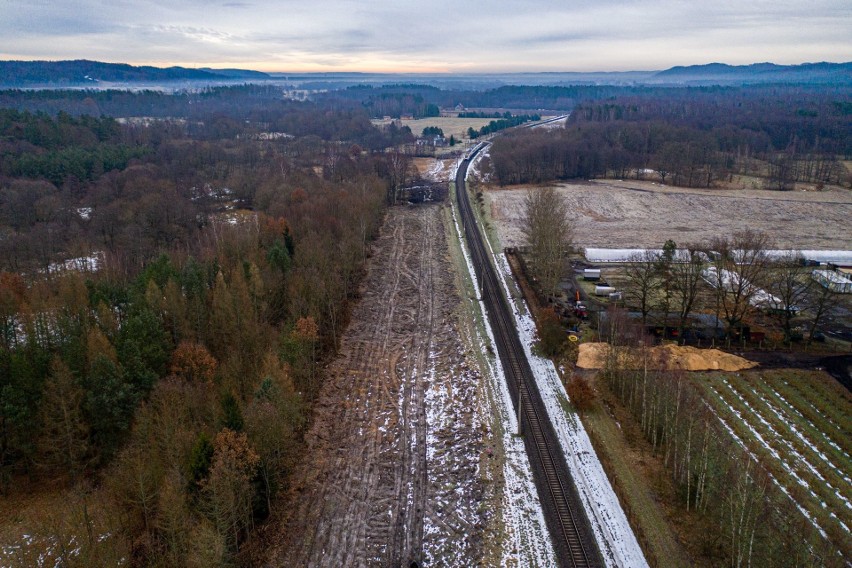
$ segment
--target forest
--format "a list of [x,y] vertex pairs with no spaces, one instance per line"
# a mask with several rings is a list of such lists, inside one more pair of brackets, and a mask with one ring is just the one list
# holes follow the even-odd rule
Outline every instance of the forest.
[[542,130],[518,130],[495,141],[491,153],[496,177],[500,184],[531,183],[560,179],[603,177],[649,177],[678,186],[709,187],[734,175],[761,176],[767,189],[790,190],[796,182],[850,186],[852,181],[840,161],[852,156],[850,92],[842,90],[819,92],[796,87],[778,87],[774,89],[672,89],[664,96],[649,98],[634,96],[583,102],[574,109],[564,129]]
[[472,128],[468,128],[468,138],[473,139],[523,124],[530,121],[537,121],[541,119],[540,115],[512,115],[506,112],[503,117],[491,121],[486,125],[482,127],[477,131]]
[[[374,129],[364,112],[306,103],[263,101],[263,90],[226,88],[189,98],[147,92],[114,94],[116,105],[143,107],[158,101],[173,114],[165,120],[121,121],[99,114],[0,110],[0,492],[7,495],[37,492],[45,486],[75,488],[71,507],[33,536],[36,552],[69,563],[69,538],[75,538],[74,561],[84,566],[131,558],[132,565],[209,566],[233,560],[258,520],[267,517],[297,455],[308,410],[320,386],[319,366],[335,349],[385,208],[410,175],[410,163],[404,154],[367,151],[411,136],[410,132]],[[95,104],[112,104],[108,95]]]
[[[774,108],[813,113],[812,101],[822,98],[837,103],[839,111],[849,113],[850,87],[841,83],[834,85],[771,84],[734,87],[632,86],[601,85],[541,86],[508,85],[484,90],[462,89],[443,89],[423,84],[403,84],[378,86],[360,85],[340,89],[330,85],[301,85],[301,89],[309,91],[317,109],[332,109],[370,118],[411,116],[416,117],[438,116],[440,111],[462,106],[460,118],[503,118],[507,109],[515,113],[541,114],[544,110],[560,114],[586,104],[593,106],[654,105],[664,101],[668,107],[674,102],[716,105],[721,109],[731,105],[745,109],[769,102]],[[54,115],[61,111],[74,115],[108,116],[189,117],[215,113],[239,119],[249,117],[259,121],[283,117],[287,109],[302,108],[301,117],[305,120],[304,103],[286,99],[283,92],[295,88],[284,84],[244,84],[224,87],[203,86],[169,93],[154,89],[133,91],[110,89],[0,90],[0,107],[35,112],[42,111]]]

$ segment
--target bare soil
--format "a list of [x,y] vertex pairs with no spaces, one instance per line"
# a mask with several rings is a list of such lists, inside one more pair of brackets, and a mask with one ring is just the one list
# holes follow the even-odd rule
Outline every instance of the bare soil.
[[350,327],[343,338],[339,356],[326,368],[326,379],[315,407],[313,424],[306,438],[305,460],[295,473],[293,488],[276,509],[286,512],[260,529],[264,566],[386,566],[435,565],[476,565],[483,556],[482,527],[487,523],[485,507],[479,507],[485,489],[479,477],[479,464],[484,452],[482,434],[475,412],[479,374],[470,367],[454,320],[460,301],[455,285],[440,204],[391,208],[374,251]]
[[[561,183],[556,186],[559,193],[566,199],[574,217],[576,245],[583,247],[659,247],[669,238],[679,243],[702,243],[738,230],[751,229],[768,233],[777,248],[808,249],[852,249],[852,190],[833,188],[820,191],[798,191],[782,192],[754,189],[701,189],[672,187],[646,181],[597,180],[580,183]],[[503,246],[517,246],[521,243],[520,224],[524,194],[532,187],[514,187],[507,189],[492,188],[485,193],[491,218],[495,221]]]
[[[664,367],[670,369],[680,369],[688,371],[701,371],[712,370],[737,371],[752,368],[759,364],[716,349],[700,349],[688,346],[667,345],[650,347],[647,365],[652,368]],[[589,342],[580,344],[577,367],[584,369],[605,369],[611,346],[607,343],[598,343]],[[622,354],[626,359],[626,365],[640,367],[643,363],[639,353],[627,352]]]

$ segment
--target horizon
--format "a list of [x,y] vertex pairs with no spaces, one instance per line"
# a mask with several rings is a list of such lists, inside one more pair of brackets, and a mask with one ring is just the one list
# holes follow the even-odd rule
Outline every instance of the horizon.
[[0,62],[56,63],[82,61],[112,65],[128,65],[136,67],[151,67],[164,69],[173,68],[181,68],[191,70],[205,70],[213,72],[230,70],[253,71],[274,75],[305,74],[400,75],[482,76],[497,75],[531,75],[564,74],[592,75],[605,74],[652,74],[680,67],[688,68],[715,65],[734,67],[748,67],[762,65],[772,65],[782,67],[826,64],[839,65],[852,63],[852,60],[831,61],[827,60],[786,63],[779,63],[772,61],[755,61],[750,63],[734,64],[721,61],[713,61],[676,65],[664,68],[649,69],[601,70],[580,71],[573,69],[524,71],[377,71],[357,69],[347,70],[298,70],[294,69],[268,70],[251,67],[238,67],[223,64],[219,66],[206,65],[194,66],[179,63],[165,64],[149,62],[115,61],[98,60],[82,57],[71,59],[0,59]]
[[61,1],[47,5],[10,0],[8,12],[0,24],[0,33],[6,40],[0,50],[0,59],[29,61],[86,59],[165,67],[250,69],[270,73],[322,73],[333,72],[456,74],[561,73],[610,73],[651,70],[722,61],[732,66],[771,60],[782,66],[805,61],[852,61],[852,5],[844,0],[819,0],[803,5],[791,0],[776,2],[763,0],[747,5],[727,0],[703,7],[670,0],[580,2],[572,6],[554,6],[542,1],[525,3],[522,10],[507,0],[498,0],[487,7],[437,2],[428,6],[402,4],[381,0],[365,5],[347,0],[332,0],[311,4],[265,0],[204,2],[197,0],[153,0],[142,11],[132,3],[104,3],[100,0]]

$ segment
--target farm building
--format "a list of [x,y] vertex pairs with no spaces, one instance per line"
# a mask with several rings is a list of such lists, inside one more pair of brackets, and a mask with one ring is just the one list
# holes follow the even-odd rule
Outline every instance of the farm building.
[[740,287],[740,276],[736,273],[723,269],[717,272],[716,267],[712,266],[701,271],[702,278],[713,288],[722,288],[729,292],[740,290],[749,295],[749,303],[754,307],[765,310],[782,310],[787,309],[797,312],[798,308],[794,306],[785,306],[784,302],[779,298],[745,280],[742,281],[742,287]]
[[[726,322],[711,314],[691,314],[687,319],[686,326],[681,337],[678,318],[673,314],[666,315],[661,312],[650,312],[647,316],[647,322],[644,330],[647,334],[658,338],[673,339],[693,342],[725,339],[727,327]],[[601,311],[598,315],[598,329],[603,337],[607,337],[610,327],[609,318],[611,314]],[[748,339],[752,338],[749,326],[740,326],[731,332],[732,338],[738,339],[743,335]],[[637,325],[641,321],[642,315],[638,312],[626,312],[625,316]]]
[[449,145],[448,141],[445,137],[440,135],[435,136],[421,137],[416,139],[416,145],[421,146],[441,147],[445,147]]
[[801,250],[800,252],[804,258],[824,264],[833,264],[840,267],[852,267],[852,251],[844,250]]
[[842,273],[829,270],[813,270],[812,275],[813,279],[829,290],[838,293],[852,293],[852,279]]

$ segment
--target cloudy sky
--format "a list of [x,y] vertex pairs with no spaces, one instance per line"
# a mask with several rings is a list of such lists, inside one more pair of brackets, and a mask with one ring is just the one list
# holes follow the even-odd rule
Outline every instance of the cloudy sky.
[[664,69],[676,65],[722,62],[740,64],[767,61],[785,64],[820,61],[852,61],[852,1],[848,0],[581,0],[299,0],[154,0],[146,2],[122,0],[0,0],[0,59],[90,59],[137,64],[252,68],[267,71],[396,71],[417,72],[615,71]]

